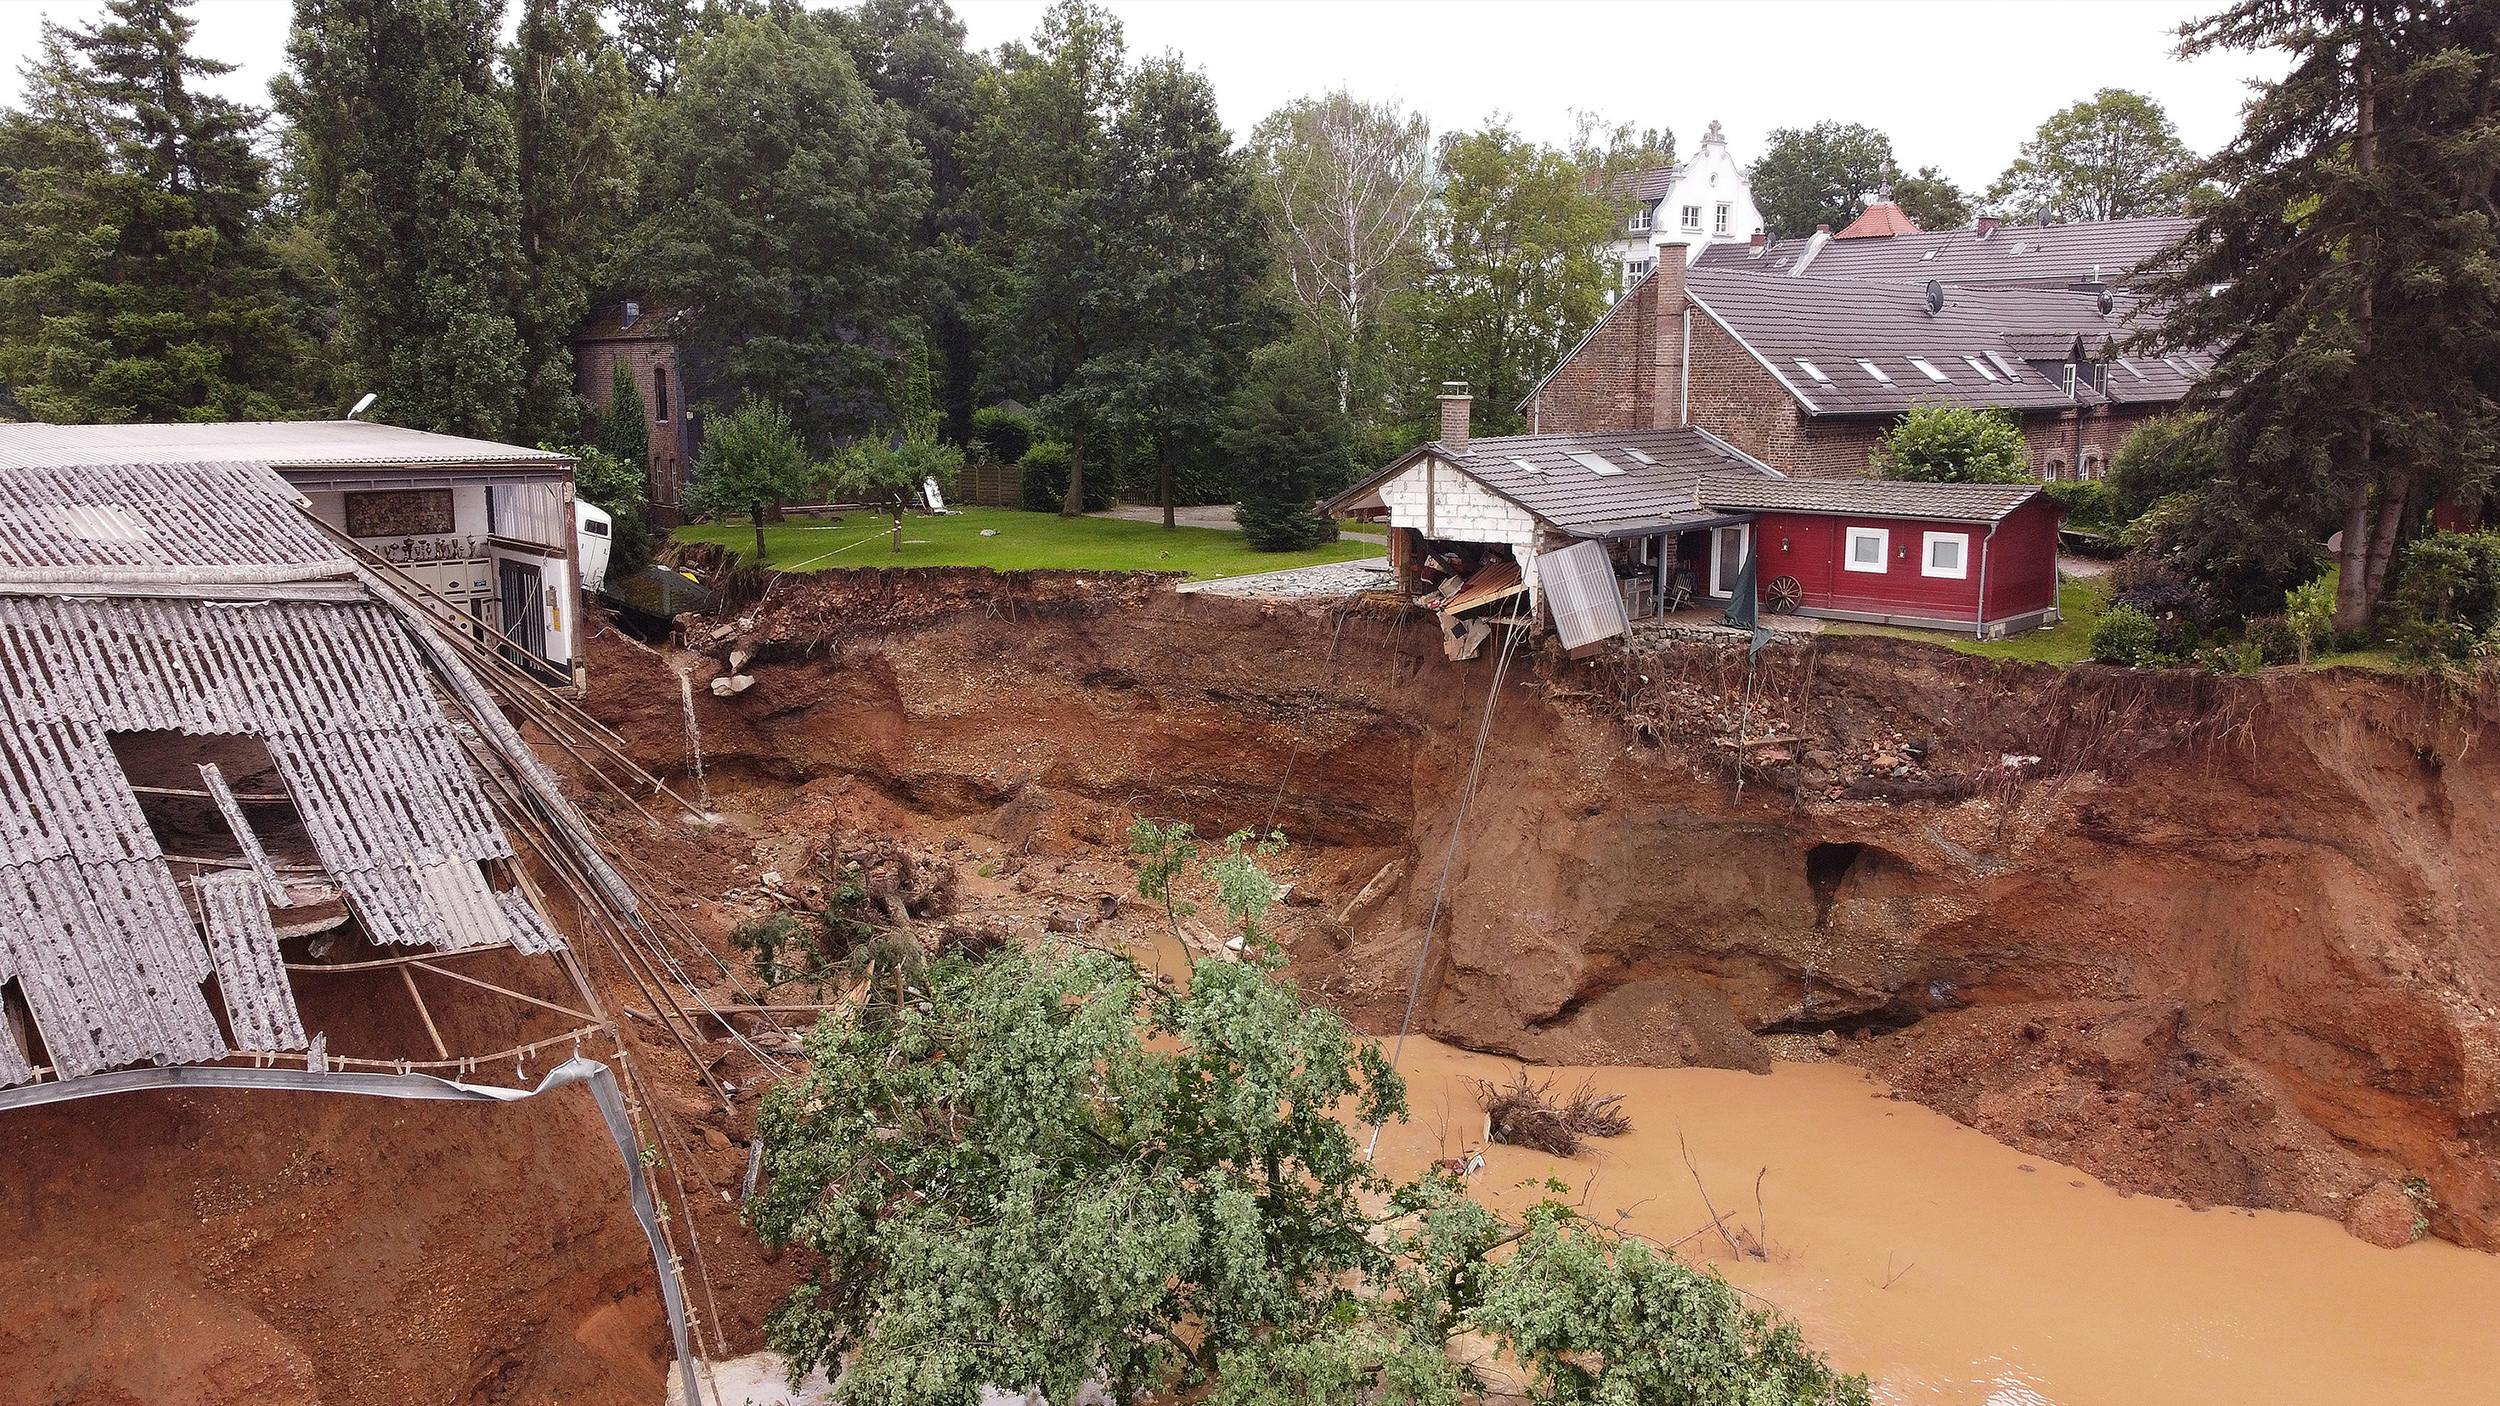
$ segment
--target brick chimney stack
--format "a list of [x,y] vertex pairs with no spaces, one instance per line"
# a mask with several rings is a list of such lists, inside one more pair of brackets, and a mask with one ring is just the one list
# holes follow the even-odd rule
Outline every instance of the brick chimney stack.
[[1472,408],[1472,397],[1465,382],[1449,381],[1442,383],[1442,392],[1438,397],[1440,413],[1440,442],[1454,450],[1468,443]]
[[1652,351],[1647,428],[1675,428],[1684,422],[1684,323],[1688,304],[1687,281],[1687,246],[1683,241],[1658,245],[1656,268],[1647,288],[1652,303]]

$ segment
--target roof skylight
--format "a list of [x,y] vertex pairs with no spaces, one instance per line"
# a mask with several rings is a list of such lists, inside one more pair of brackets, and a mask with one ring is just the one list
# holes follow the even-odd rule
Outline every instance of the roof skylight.
[[1977,357],[1967,355],[1962,358],[1972,369],[1986,381],[1995,382],[2001,379],[1997,372]]
[[1583,451],[1571,451],[1565,456],[1595,474],[1603,476],[1616,476],[1625,472],[1621,467],[1596,454]]
[[1512,455],[1510,461],[1522,472],[1533,475],[1542,475],[1544,471],[1528,459]]
[[1795,358],[1795,365],[1817,383],[1830,384],[1830,378],[1817,366],[1811,361],[1801,358]]
[[2131,376],[2139,381],[2147,379],[2142,370],[2130,359],[2122,357],[2116,359],[2115,364]]
[[1892,378],[1870,359],[1860,358],[1856,363],[1865,373],[1877,381],[1888,385],[1893,383]]
[[1620,452],[1636,462],[1646,466],[1654,466],[1657,462],[1654,458],[1637,447],[1628,446],[1620,446]]
[[1932,381],[1947,382],[1949,377],[1926,359],[1919,357],[1909,357],[1909,364]]
[[1992,348],[1986,350],[1984,354],[2005,376],[2009,380],[2018,382],[2021,378],[2021,372],[1999,352]]

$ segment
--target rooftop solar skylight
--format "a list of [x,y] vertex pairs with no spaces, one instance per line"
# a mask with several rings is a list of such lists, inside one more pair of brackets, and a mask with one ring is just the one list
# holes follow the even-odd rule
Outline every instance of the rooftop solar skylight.
[[1569,459],[1594,473],[1603,476],[1621,475],[1625,471],[1619,466],[1594,453],[1579,451],[1567,453]]

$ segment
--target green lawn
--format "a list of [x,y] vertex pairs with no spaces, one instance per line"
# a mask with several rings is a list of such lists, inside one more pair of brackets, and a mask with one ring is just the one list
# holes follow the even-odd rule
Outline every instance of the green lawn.
[[2108,589],[2105,580],[2061,577],[2057,599],[2062,617],[2057,625],[1998,640],[1977,640],[1967,635],[1928,630],[1833,621],[1827,628],[1834,633],[1877,634],[1938,644],[1960,652],[1985,657],[2057,664],[2079,663],[2089,659],[2092,633],[2108,604]]
[[[965,507],[943,517],[913,516],[905,521],[901,553],[889,551],[890,518],[855,512],[837,519],[795,518],[764,530],[768,564],[789,571],[901,566],[981,566],[1000,570],[1167,571],[1202,579],[1246,574],[1381,555],[1378,544],[1342,540],[1305,552],[1268,553],[1251,550],[1237,532],[1088,517],[1078,518],[997,508]],[[705,524],[678,529],[679,541],[718,543],[746,556],[753,553],[753,528],[743,522]]]

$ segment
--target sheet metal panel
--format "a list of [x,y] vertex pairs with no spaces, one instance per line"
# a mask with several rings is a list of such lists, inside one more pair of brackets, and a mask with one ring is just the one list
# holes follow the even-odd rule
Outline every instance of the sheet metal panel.
[[[340,550],[297,510],[302,498],[267,466],[250,462],[121,462],[69,465],[13,465],[0,475],[0,578],[72,581],[138,576],[169,580],[216,579],[254,570],[278,580],[317,572],[338,575],[347,569]],[[0,426],[9,432],[31,427]]]

